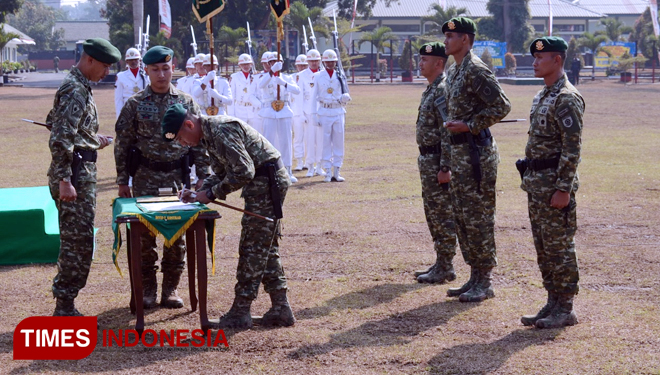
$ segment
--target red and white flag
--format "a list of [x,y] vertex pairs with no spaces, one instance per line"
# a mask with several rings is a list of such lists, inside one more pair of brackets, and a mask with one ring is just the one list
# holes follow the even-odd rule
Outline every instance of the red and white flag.
[[657,36],[660,35],[660,27],[658,21],[658,7],[657,0],[650,0],[650,11],[654,30],[654,34]]
[[549,14],[548,35],[551,36],[552,36],[553,32],[553,16],[551,0],[548,0]]
[[165,37],[169,39],[171,35],[171,15],[170,6],[168,0],[159,0],[158,5],[159,3],[160,32],[161,31],[164,33]]

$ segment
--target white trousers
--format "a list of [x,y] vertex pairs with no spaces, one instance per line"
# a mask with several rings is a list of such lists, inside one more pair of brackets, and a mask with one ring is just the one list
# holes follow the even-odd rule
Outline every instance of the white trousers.
[[322,159],[323,143],[323,131],[321,126],[319,125],[316,114],[305,114],[307,121],[305,125],[305,136],[306,164],[309,166],[316,164],[322,167],[320,164]]
[[299,115],[295,115],[292,119],[293,135],[293,154],[295,159],[306,159],[306,151],[304,142],[305,138],[305,124],[306,118],[304,114]]
[[344,153],[344,140],[345,114],[330,116],[324,116],[318,115],[318,122],[322,125],[323,137],[322,166],[327,169],[331,167],[341,167],[343,163]]
[[264,135],[264,128],[263,123],[264,119],[257,115],[257,116],[248,119],[247,123],[251,126],[261,134]]
[[285,167],[292,167],[292,118],[263,118],[263,136],[280,152],[283,163]]

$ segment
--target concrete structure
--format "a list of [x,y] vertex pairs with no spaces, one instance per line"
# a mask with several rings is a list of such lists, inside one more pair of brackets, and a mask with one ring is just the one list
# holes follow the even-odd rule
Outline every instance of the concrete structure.
[[1,25],[5,33],[13,33],[19,35],[19,38],[15,38],[8,42],[5,47],[4,46],[0,52],[2,56],[2,61],[6,61],[17,62],[18,58],[17,47],[20,45],[34,45],[35,43],[33,39],[27,35],[13,27],[5,23]]
[[68,51],[75,50],[77,41],[92,38],[100,38],[109,39],[109,27],[106,20],[100,21],[57,21],[55,24],[54,29],[64,29],[64,33],[63,38],[66,44],[64,48]]

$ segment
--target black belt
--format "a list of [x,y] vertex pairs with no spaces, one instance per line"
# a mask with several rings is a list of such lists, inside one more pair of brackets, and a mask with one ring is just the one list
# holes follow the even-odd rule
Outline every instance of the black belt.
[[97,151],[95,150],[90,150],[74,149],[74,152],[77,152],[81,157],[83,161],[92,162],[96,163],[97,159]]
[[430,146],[419,146],[419,150],[421,155],[424,156],[434,154],[441,154],[442,152],[441,144],[439,142],[438,144]]
[[470,142],[470,138],[473,138],[476,145],[484,147],[489,147],[492,143],[492,138],[491,133],[489,129],[485,129],[480,132],[478,136],[474,136],[473,134],[469,132],[452,135],[450,137],[450,143],[453,145],[465,144]]
[[546,169],[551,169],[549,168],[555,169],[558,167],[560,157],[549,159],[527,159],[527,167],[534,171],[538,171]]
[[275,169],[276,171],[284,167],[284,165],[280,157],[275,161],[269,161],[256,168],[255,169],[255,177],[268,177],[269,175],[269,165],[273,165],[274,164],[276,168]]
[[180,159],[168,162],[164,162],[154,161],[143,156],[141,159],[141,165],[146,167],[154,171],[160,172],[164,172],[164,173],[173,171],[182,168],[182,160]]

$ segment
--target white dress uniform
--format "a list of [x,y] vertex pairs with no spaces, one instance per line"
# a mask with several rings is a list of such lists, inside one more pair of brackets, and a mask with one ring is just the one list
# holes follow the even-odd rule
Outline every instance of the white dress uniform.
[[[197,79],[193,85],[192,92],[192,96],[205,114],[206,109],[211,106],[211,98],[214,98],[214,103],[219,109],[217,115],[227,115],[226,106],[233,104],[232,93],[228,81],[221,77],[216,77],[214,70],[201,79]],[[213,79],[213,87],[212,89],[209,82]],[[203,84],[207,85],[205,89],[200,86]]]
[[316,76],[320,73],[318,72],[314,73],[310,68],[298,73],[298,83],[301,89],[301,93],[303,100],[303,115],[305,119],[304,129],[306,154],[305,158],[308,170],[306,177],[311,177],[315,174],[324,176],[325,174],[321,165],[323,145],[323,131],[317,119],[317,113],[318,101],[315,95]]
[[337,77],[336,71],[331,71],[325,70],[318,73],[315,77],[316,82],[315,87],[315,96],[318,102],[318,120],[323,130],[323,140],[322,163],[327,172],[326,181],[330,181],[330,178],[334,177],[338,180],[335,176],[330,176],[330,168],[333,167],[333,174],[338,174],[338,170],[342,166],[344,157],[344,151],[345,105],[342,101],[343,96],[345,101],[350,101],[350,96],[342,94],[340,82]]
[[[302,170],[305,158],[306,159],[304,143],[304,127],[306,119],[303,112],[303,107],[304,103],[302,89],[300,93],[291,95],[291,105],[293,113],[292,121],[293,137],[293,156],[297,161],[296,170]],[[291,76],[299,87],[301,86],[299,72],[292,75]]]
[[115,102],[116,116],[118,118],[122,108],[128,99],[133,95],[144,89],[150,82],[148,77],[142,70],[138,70],[137,76],[129,69],[128,69],[117,74],[115,85]]
[[242,71],[231,74],[230,78],[230,88],[234,99],[233,104],[229,109],[229,114],[246,122],[251,126],[259,131],[258,127],[262,124],[258,114],[261,107],[261,101],[257,98],[258,86],[258,76],[251,73],[246,74]]
[[[287,75],[271,76],[270,73],[264,73],[259,83],[262,94],[262,106],[259,114],[263,120],[263,136],[270,142],[280,151],[283,163],[291,177],[292,155],[292,122],[293,112],[290,105],[291,94],[297,94],[301,91],[293,79]],[[277,100],[277,87],[280,86],[280,100],[284,102],[284,106],[279,112],[272,107],[272,103]],[[285,81],[286,85],[277,82],[280,77]]]

